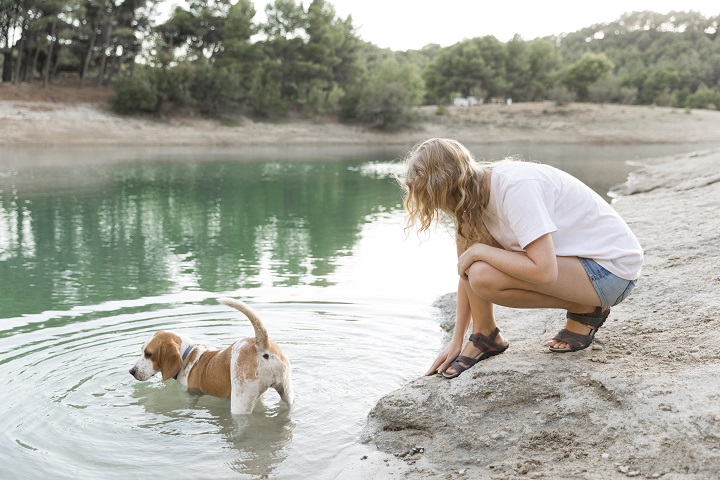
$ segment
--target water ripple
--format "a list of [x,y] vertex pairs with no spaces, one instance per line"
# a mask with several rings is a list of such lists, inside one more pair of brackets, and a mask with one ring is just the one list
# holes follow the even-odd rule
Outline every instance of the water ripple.
[[230,415],[229,400],[188,394],[175,380],[138,382],[128,374],[145,340],[157,330],[172,329],[208,345],[227,346],[239,337],[254,335],[250,322],[237,312],[215,303],[214,295],[201,292],[182,302],[171,296],[74,308],[71,312],[49,312],[13,321],[0,338],[0,377],[8,379],[0,397],[5,411],[0,420],[0,430],[9,432],[0,442],[0,450],[11,454],[0,466],[0,477],[9,479],[8,472],[25,472],[23,465],[33,464],[33,472],[25,478],[124,478],[144,474],[144,459],[153,451],[154,468],[180,478],[200,473],[216,478],[254,478],[271,475],[276,478],[299,478],[325,471],[338,471],[346,459],[341,452],[353,451],[368,410],[380,396],[413,376],[429,361],[427,350],[403,352],[404,365],[397,365],[397,333],[402,330],[406,341],[426,345],[439,339],[436,325],[418,325],[415,319],[431,317],[429,306],[317,301],[288,301],[277,304],[252,300],[272,337],[292,360],[297,403],[290,411],[271,390],[251,416],[244,418]]

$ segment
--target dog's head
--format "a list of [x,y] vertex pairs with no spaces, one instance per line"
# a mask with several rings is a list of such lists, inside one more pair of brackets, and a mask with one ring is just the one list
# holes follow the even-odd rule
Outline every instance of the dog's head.
[[130,370],[129,373],[134,376],[137,380],[144,381],[149,379],[158,372],[162,372],[163,381],[173,377],[179,373],[182,363],[182,359],[180,351],[182,340],[180,336],[172,332],[161,331],[154,334],[141,348],[141,356]]

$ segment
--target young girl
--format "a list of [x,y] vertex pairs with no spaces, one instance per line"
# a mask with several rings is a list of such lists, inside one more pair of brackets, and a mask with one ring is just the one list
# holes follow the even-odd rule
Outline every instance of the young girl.
[[[480,361],[503,352],[510,346],[498,331],[494,316],[494,304],[517,308],[559,308],[567,311],[566,325],[548,344],[551,351],[560,353],[577,351],[589,347],[598,329],[609,315],[611,306],[621,303],[635,286],[643,261],[642,247],[627,225],[610,205],[583,183],[566,173],[548,165],[507,160],[495,163],[478,163],[463,145],[451,139],[431,139],[417,145],[406,159],[407,170],[400,182],[405,191],[405,206],[409,214],[408,229],[418,224],[420,232],[428,230],[434,220],[446,215],[455,222],[459,280],[457,299],[457,319],[452,339],[439,355],[426,375],[440,373],[447,378],[454,378]],[[472,333],[463,349],[464,336],[472,320]]]

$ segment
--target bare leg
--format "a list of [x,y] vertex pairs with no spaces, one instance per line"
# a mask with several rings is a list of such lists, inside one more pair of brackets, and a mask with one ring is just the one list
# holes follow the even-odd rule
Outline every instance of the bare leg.
[[[558,280],[551,285],[538,285],[523,281],[506,274],[484,262],[475,262],[468,271],[468,284],[473,296],[479,297],[487,302],[514,308],[557,308],[576,313],[591,313],[601,302],[582,265],[577,257],[557,257],[558,267]],[[568,319],[565,329],[577,333],[586,334],[589,330],[587,326]],[[547,345],[558,348],[567,348],[567,343],[550,340]]]
[[[461,281],[470,306],[472,322],[472,333],[480,333],[486,336],[492,334],[497,326],[495,321],[494,312],[494,305],[486,300],[478,296],[471,288],[469,282]],[[460,355],[473,358],[480,354],[480,350],[475,347],[473,343],[467,341]],[[500,333],[494,340],[501,345],[506,343]],[[447,369],[447,373],[451,375],[455,373],[455,369],[451,366]],[[458,362],[462,365],[467,366],[462,362]]]

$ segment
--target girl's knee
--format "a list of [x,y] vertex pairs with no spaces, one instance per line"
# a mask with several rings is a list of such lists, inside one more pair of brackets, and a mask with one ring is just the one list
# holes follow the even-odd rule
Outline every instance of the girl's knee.
[[486,298],[495,296],[499,290],[499,281],[498,270],[485,262],[481,261],[477,261],[472,264],[467,271],[468,281],[473,291],[480,297]]

